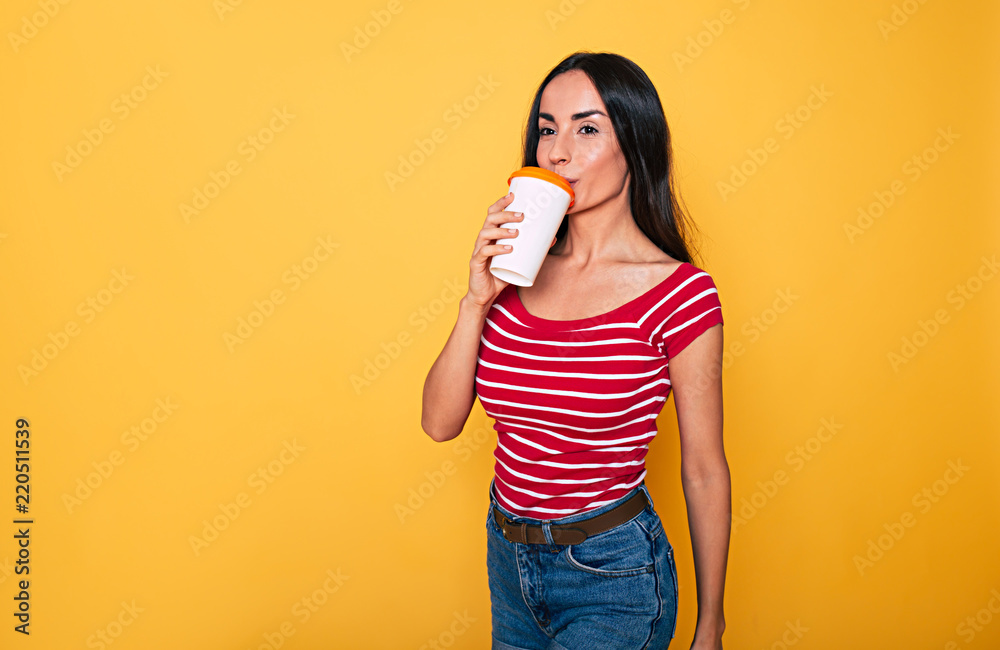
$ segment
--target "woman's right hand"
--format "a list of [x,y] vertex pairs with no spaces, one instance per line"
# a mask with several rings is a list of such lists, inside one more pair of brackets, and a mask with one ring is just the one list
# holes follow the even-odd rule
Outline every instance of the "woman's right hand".
[[488,208],[486,221],[477,238],[470,264],[469,290],[467,296],[474,304],[484,309],[488,309],[497,296],[509,283],[498,278],[489,271],[490,260],[491,256],[512,252],[501,245],[496,244],[497,239],[508,238],[516,238],[518,230],[502,228],[502,224],[523,221],[523,214],[503,211],[514,199],[512,192],[500,199]]

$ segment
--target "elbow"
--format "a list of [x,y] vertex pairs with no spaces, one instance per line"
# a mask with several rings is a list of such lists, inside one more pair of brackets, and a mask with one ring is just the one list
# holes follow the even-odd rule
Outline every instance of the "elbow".
[[439,430],[428,422],[426,418],[421,418],[421,427],[427,436],[436,442],[442,442],[443,438]]
[[445,442],[454,439],[461,432],[451,432],[430,422],[424,417],[422,417],[421,426],[424,432],[435,442]]
[[454,439],[460,435],[465,425],[472,407],[471,403],[461,411],[457,411],[450,405],[442,404],[440,400],[436,402],[428,400],[426,390],[421,412],[421,426],[424,432],[435,442],[444,442]]
[[687,486],[700,486],[718,484],[731,484],[731,477],[729,468],[725,457],[709,459],[700,459],[696,462],[682,462],[681,474],[683,484]]

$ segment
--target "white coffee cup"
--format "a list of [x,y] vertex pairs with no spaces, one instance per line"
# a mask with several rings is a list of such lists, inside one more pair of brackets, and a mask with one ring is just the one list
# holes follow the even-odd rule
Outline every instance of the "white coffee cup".
[[507,182],[515,197],[504,211],[524,213],[524,220],[505,224],[501,227],[517,229],[518,233],[515,237],[499,239],[495,243],[501,245],[508,244],[512,246],[511,252],[491,256],[490,272],[499,279],[518,286],[532,286],[564,216],[575,201],[575,194],[568,182],[556,173],[537,167],[527,166],[513,173]]

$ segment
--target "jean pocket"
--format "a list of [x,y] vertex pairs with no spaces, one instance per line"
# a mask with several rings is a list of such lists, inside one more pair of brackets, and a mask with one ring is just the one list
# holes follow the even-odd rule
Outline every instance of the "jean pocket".
[[645,529],[650,539],[655,541],[664,531],[662,522],[652,505],[647,505],[645,509],[636,517],[636,521]]
[[566,558],[569,564],[579,570],[593,574],[605,576],[631,576],[652,573],[655,569],[652,538],[637,517],[612,529],[589,537],[580,544],[566,546]]

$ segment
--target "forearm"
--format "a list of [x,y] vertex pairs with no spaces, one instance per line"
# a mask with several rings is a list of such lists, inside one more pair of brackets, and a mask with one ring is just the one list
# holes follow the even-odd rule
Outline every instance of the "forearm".
[[692,543],[696,576],[698,615],[695,642],[707,641],[710,647],[714,647],[725,627],[723,608],[724,588],[731,529],[731,479],[728,465],[723,457],[707,468],[703,468],[695,475],[682,477]]
[[459,303],[459,316],[446,344],[429,372],[424,385],[422,403],[422,429],[435,440],[441,442],[453,439],[461,433],[475,400],[475,373],[480,340],[488,309],[472,303],[466,294]]

